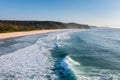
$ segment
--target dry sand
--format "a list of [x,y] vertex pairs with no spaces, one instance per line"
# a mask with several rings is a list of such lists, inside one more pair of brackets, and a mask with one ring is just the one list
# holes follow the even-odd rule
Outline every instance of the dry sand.
[[40,30],[30,31],[18,32],[4,33],[0,33],[0,40],[4,40],[12,38],[20,37],[25,36],[36,34],[40,34],[44,33],[53,32],[65,30],[66,29],[54,29],[52,30]]

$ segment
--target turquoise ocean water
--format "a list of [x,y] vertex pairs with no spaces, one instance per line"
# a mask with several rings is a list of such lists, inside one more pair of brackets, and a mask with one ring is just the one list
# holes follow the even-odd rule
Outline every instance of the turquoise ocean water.
[[28,36],[9,40],[1,42],[0,43],[0,80],[120,80],[120,29],[92,29],[88,30],[69,30],[44,34]]

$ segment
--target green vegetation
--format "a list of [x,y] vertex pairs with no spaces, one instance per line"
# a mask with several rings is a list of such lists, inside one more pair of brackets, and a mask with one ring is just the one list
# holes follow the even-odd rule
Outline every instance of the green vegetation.
[[82,28],[87,29],[91,28],[91,26],[78,24],[74,23],[64,23],[60,22],[48,21],[0,21],[0,33],[10,32],[23,31],[39,30],[48,29],[59,29],[74,28]]

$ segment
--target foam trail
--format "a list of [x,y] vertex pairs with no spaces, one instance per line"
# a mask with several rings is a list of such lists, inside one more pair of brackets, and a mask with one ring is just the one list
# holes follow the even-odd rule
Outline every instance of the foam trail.
[[[35,78],[34,79],[46,80],[45,76],[46,77],[49,73],[50,74],[49,72],[51,71],[47,70],[47,68],[50,68],[50,64],[46,61],[49,61],[48,58],[50,55],[48,49],[44,48],[46,47],[41,47],[41,48],[36,44],[34,45],[33,45],[29,47],[22,49],[19,50],[13,53],[0,57],[0,78],[1,80],[6,79],[12,79],[17,80],[15,79],[23,80],[23,79],[27,80]],[[48,66],[45,65],[47,64]]]
[[54,48],[55,46],[53,41],[55,36],[55,34],[51,39],[48,35],[48,37],[40,38],[35,44],[25,48],[20,49],[12,53],[5,55],[1,56],[0,59],[0,80],[8,79],[17,80],[15,79],[20,80],[28,80],[32,79],[37,80],[48,80],[48,78],[53,79],[53,76],[55,79],[54,73],[52,76],[52,71],[49,69],[52,68],[52,61],[51,54],[50,50]]
[[[10,53],[6,55],[1,56],[0,59],[0,80],[8,79],[17,80],[31,80],[29,79],[38,80],[47,80],[49,79],[54,80],[59,78],[54,74],[53,73],[52,69],[54,64],[53,59],[51,55],[51,50],[60,45],[62,44],[58,42],[60,42],[60,38],[63,39],[62,37],[65,36],[67,36],[67,32],[59,32],[61,33],[57,32],[59,33],[49,33],[48,36],[39,38],[36,43],[32,45],[18,50],[12,53]],[[21,41],[22,41],[22,39],[18,39]],[[59,39],[58,37],[59,34]],[[66,39],[65,37],[64,39]]]

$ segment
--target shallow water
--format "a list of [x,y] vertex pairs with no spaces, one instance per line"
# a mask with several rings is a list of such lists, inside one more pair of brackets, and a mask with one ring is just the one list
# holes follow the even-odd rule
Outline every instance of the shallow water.
[[50,33],[46,34],[29,36],[6,41],[4,42],[0,42],[0,80],[6,80],[4,79],[11,80],[40,80],[120,80],[120,33],[120,29],[92,29],[90,30],[70,30],[59,32]]

